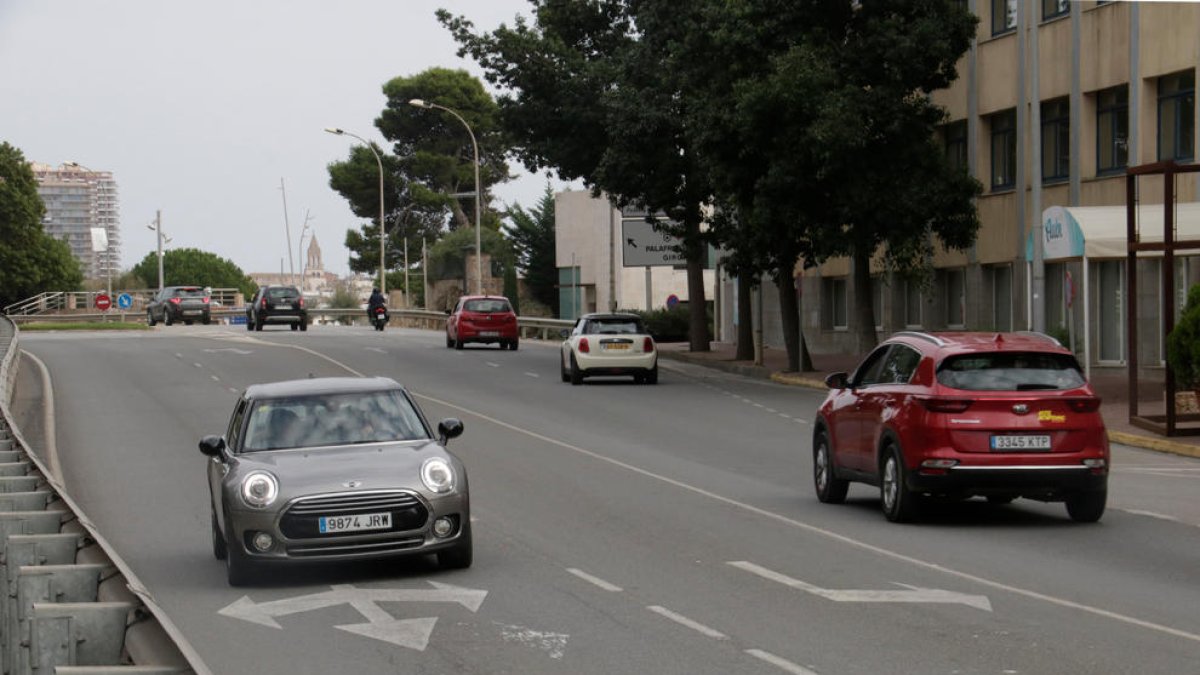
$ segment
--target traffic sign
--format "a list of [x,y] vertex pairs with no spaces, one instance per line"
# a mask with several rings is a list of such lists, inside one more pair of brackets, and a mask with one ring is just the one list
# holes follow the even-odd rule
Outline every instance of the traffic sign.
[[666,301],[666,305],[668,309],[673,309],[680,303],[679,297],[675,294],[670,294]]
[[95,307],[102,311],[106,311],[110,309],[112,305],[112,300],[106,293],[99,293],[95,299]]
[[686,261],[682,252],[681,240],[673,235],[655,230],[653,225],[642,218],[622,218],[623,267],[672,266],[685,265]]
[[128,293],[121,293],[117,299],[117,306],[121,309],[128,309],[132,307],[133,301],[132,296]]

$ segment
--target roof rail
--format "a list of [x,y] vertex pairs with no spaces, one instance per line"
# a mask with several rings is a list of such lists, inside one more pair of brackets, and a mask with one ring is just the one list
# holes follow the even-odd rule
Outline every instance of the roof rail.
[[935,336],[928,333],[916,331],[900,331],[893,334],[892,337],[908,337],[920,339],[928,341],[940,347],[945,346],[947,342]]
[[1062,343],[1054,337],[1042,332],[1034,331],[1016,331],[1017,334],[1026,336],[1042,338],[1051,342],[1057,346],[1062,347]]

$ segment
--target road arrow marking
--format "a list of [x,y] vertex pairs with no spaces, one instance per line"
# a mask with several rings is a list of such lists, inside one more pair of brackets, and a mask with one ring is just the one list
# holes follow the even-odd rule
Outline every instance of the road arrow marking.
[[338,629],[396,645],[421,651],[425,651],[437,618],[419,618],[417,619],[391,620],[384,622],[377,622],[373,621],[369,623],[336,626]]
[[904,585],[910,590],[845,590],[825,589],[768,569],[746,561],[730,561],[729,565],[772,581],[838,602],[885,602],[962,604],[988,612],[992,611],[989,599],[982,595],[970,595],[939,589],[929,589]]
[[218,611],[221,615],[279,629],[278,617],[344,604],[349,604],[367,619],[369,623],[335,626],[339,629],[406,647],[423,650],[437,618],[398,620],[377,605],[381,602],[445,602],[459,604],[473,612],[477,612],[488,594],[487,590],[471,589],[429,580],[432,589],[387,589],[359,588],[352,585],[334,585],[327,591],[260,603],[256,603],[247,595]]

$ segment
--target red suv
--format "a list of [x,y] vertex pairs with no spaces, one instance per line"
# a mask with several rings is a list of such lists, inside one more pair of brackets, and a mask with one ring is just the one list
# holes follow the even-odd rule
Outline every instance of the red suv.
[[519,344],[519,334],[517,317],[508,299],[501,296],[472,296],[460,296],[454,310],[448,313],[446,328],[446,346],[461,349],[466,342],[498,343],[501,349],[507,348],[517,351]]
[[842,503],[852,480],[880,487],[884,515],[891,521],[913,520],[925,496],[960,498],[982,496],[994,503],[1007,503],[1018,497],[1047,501],[1064,501],[1070,518],[1085,523],[1099,520],[1105,509],[1110,456],[1106,432],[1099,410],[1100,403],[1071,352],[1051,337],[1035,333],[929,333],[899,332],[873,350],[852,374],[834,373],[825,380],[831,390],[819,410],[813,438],[814,485],[820,502]]

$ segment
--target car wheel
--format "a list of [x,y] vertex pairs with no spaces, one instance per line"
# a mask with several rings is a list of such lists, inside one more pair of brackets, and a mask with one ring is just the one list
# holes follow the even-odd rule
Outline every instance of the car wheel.
[[248,314],[246,321],[246,326],[248,331],[254,331],[254,322]]
[[813,449],[813,469],[814,485],[818,499],[821,503],[839,504],[845,501],[849,486],[849,481],[837,478],[833,463],[832,451],[826,430],[821,430],[815,435]]
[[152,312],[148,310],[147,313],[147,321],[148,325],[152,327],[158,324],[154,317]]
[[458,542],[454,547],[440,551],[436,554],[439,566],[445,569],[465,569],[471,567],[473,560],[473,545],[469,518],[464,524],[463,529]]
[[561,381],[565,383],[570,381],[570,376],[568,372],[567,368],[562,358],[562,355],[560,351],[560,371]]
[[450,336],[448,332],[446,335],[446,347],[449,348],[453,348],[454,346],[454,341]]
[[211,323],[211,317],[209,316],[205,316],[202,320],[203,325],[210,325]]
[[889,444],[884,450],[881,468],[881,479],[880,484],[883,513],[890,522],[909,522],[915,518],[919,496],[909,490],[905,482],[903,462],[899,448],[894,444]]
[[304,320],[300,322],[299,326],[299,330],[303,332],[307,331],[308,324],[307,320]]
[[462,350],[464,346],[464,342],[461,337],[457,337],[454,342],[454,348],[457,350]]
[[646,383],[652,385],[657,384],[658,380],[658,369],[657,364],[646,374],[644,379]]
[[293,331],[298,331],[299,329],[299,325],[295,323],[291,323],[293,324],[290,324],[290,329]]
[[572,385],[578,385],[582,384],[584,376],[583,372],[579,367],[573,352],[570,357],[570,381]]
[[226,545],[226,555],[225,560],[228,584],[232,586],[244,586],[254,581],[256,576],[252,561],[248,560],[248,555],[237,545],[227,540]]
[[1077,493],[1067,496],[1065,501],[1067,512],[1071,519],[1077,522],[1092,523],[1097,522],[1102,516],[1106,507],[1107,489],[1102,489]]
[[227,549],[225,540],[219,529],[214,512],[211,519],[212,539],[212,544],[214,557],[218,560],[225,560],[227,556]]
[[519,338],[514,338],[509,344],[509,349],[513,351],[518,350],[519,344]]
[[260,332],[263,330],[264,322],[260,319],[261,320],[256,320],[255,325],[255,330]]
[[165,326],[172,326],[173,322],[171,315],[169,311],[164,311],[163,318],[163,322]]

